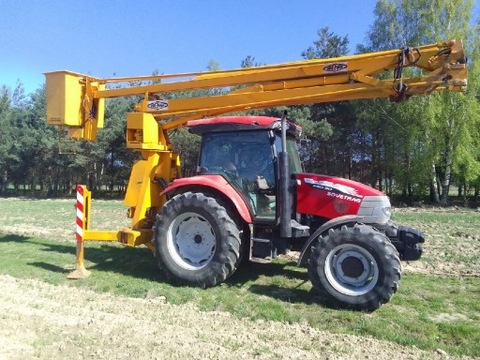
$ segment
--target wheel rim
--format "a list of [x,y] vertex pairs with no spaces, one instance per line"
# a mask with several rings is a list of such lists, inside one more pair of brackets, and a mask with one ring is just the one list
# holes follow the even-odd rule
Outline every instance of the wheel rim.
[[336,247],[327,255],[324,271],[325,269],[326,278],[332,287],[339,292],[345,295],[352,296],[359,296],[367,293],[373,289],[377,283],[379,275],[379,269],[376,261],[372,254],[362,247],[351,244],[344,244]]
[[213,229],[210,223],[203,217],[195,213],[184,213],[176,218],[169,226],[167,239],[168,249],[174,261],[180,266],[188,270],[198,270],[204,267],[210,262],[214,255],[215,251],[216,237]]

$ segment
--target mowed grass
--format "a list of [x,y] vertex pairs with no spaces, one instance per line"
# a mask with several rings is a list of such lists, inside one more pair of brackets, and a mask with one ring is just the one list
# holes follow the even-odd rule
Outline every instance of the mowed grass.
[[[306,324],[330,332],[368,336],[426,350],[440,349],[454,355],[479,356],[480,349],[480,278],[474,267],[479,267],[478,233],[480,214],[469,210],[404,210],[394,213],[395,221],[419,228],[427,234],[426,252],[423,272],[408,271],[403,276],[400,288],[392,300],[373,313],[365,313],[330,309],[321,305],[311,287],[305,268],[297,268],[294,261],[284,258],[269,264],[247,264],[236,272],[225,284],[207,290],[170,285],[157,267],[151,252],[145,248],[124,248],[114,243],[86,243],[86,266],[93,274],[88,278],[74,281],[66,279],[66,275],[75,267],[75,243],[73,239],[74,217],[73,201],[66,200],[34,201],[22,199],[0,199],[0,273],[20,278],[36,279],[50,283],[90,289],[126,297],[122,302],[128,312],[128,297],[164,297],[171,304],[193,303],[202,311],[226,311],[240,317]],[[125,225],[125,210],[119,201],[94,201],[92,227],[116,229]],[[438,270],[444,259],[473,271],[465,273],[450,272],[450,267],[428,273],[429,269]],[[460,250],[466,246],[470,250],[463,257]],[[56,229],[63,229],[61,236],[55,236]],[[433,255],[437,253],[443,256],[439,260]],[[451,260],[447,254],[454,252]]]

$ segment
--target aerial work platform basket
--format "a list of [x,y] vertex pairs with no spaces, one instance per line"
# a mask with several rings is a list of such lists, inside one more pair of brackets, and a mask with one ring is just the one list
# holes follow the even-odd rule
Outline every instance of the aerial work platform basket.
[[86,135],[96,133],[97,128],[102,128],[104,120],[104,109],[105,99],[94,99],[92,91],[105,90],[105,84],[101,83],[96,79],[82,74],[63,70],[45,73],[46,79],[47,111],[47,124],[61,127],[67,126],[70,137],[75,138],[84,138]]

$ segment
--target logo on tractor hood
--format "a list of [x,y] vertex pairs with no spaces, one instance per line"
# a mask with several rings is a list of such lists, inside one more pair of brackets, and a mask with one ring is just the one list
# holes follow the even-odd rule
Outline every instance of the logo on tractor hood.
[[330,181],[322,180],[315,180],[311,178],[305,178],[304,180],[306,184],[308,184],[314,188],[324,190],[329,192],[333,192],[340,193],[353,197],[358,198],[363,198],[363,196],[358,194],[356,189],[349,186],[336,183]]

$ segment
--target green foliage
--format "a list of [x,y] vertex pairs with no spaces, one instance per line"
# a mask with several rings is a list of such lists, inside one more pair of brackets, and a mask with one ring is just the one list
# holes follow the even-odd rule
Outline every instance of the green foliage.
[[[375,104],[375,109],[362,118],[362,123],[367,126],[370,120],[372,141],[378,153],[372,155],[375,172],[375,183],[386,180],[387,184],[395,182],[404,196],[412,197],[429,189],[432,201],[447,203],[449,190],[452,179],[466,190],[467,186],[478,179],[478,145],[476,141],[478,130],[478,100],[469,95],[446,92],[412,100],[406,106],[393,106],[385,101],[368,101]],[[416,45],[457,38],[465,38],[467,50],[478,48],[478,42],[472,41],[479,34],[471,31],[470,20],[473,5],[473,1],[425,0],[415,2],[403,1],[379,0],[375,9],[375,21],[369,33],[369,40],[367,44],[359,47],[361,51],[373,51],[397,47],[401,44]]]
[[[353,105],[349,102],[314,104],[307,106],[309,117],[298,121],[305,129],[305,135],[312,140],[305,162],[306,171],[319,172],[351,178],[356,178],[353,167],[354,149],[358,130],[356,126],[356,118]],[[302,57],[306,59],[333,58],[347,55],[349,42],[347,35],[342,37],[330,31],[328,27],[323,27],[317,31],[317,38],[309,48],[302,52]]]
[[200,136],[189,133],[186,128],[180,128],[172,132],[170,139],[174,146],[176,151],[180,154],[182,163],[181,162],[182,176],[193,176],[196,172],[196,166],[199,153],[200,145]]
[[306,59],[311,59],[328,58],[339,57],[347,54],[349,41],[347,36],[341,37],[337,35],[330,31],[328,27],[323,27],[317,31],[318,39],[314,41],[314,45],[309,47],[302,53],[302,57]]
[[[46,124],[46,101],[45,88],[43,87],[26,97],[23,92],[23,88],[20,84],[12,93],[4,86],[1,91],[0,104],[0,124],[3,128],[0,145],[0,192],[5,193],[12,190],[16,193],[28,190],[34,194],[42,196],[55,196],[71,192],[77,183],[88,183],[94,188],[106,188],[113,190],[114,186],[125,187],[132,164],[137,155],[125,148],[125,125],[126,113],[133,108],[134,99],[116,99],[107,101],[105,117],[105,129],[100,131],[97,143],[77,143],[72,145],[63,133],[58,134],[55,128]],[[67,149],[72,154],[60,154]]]
[[241,61],[241,68],[248,68],[252,67],[261,66],[262,64],[255,62],[255,58],[253,56],[249,55],[246,58]]
[[8,90],[4,86],[2,96],[2,108],[0,112],[0,120],[5,138],[0,149],[0,166],[2,175],[2,186],[1,191],[5,192],[8,184],[12,184],[16,190],[21,186],[33,188],[40,185],[40,190],[47,190],[52,180],[52,171],[55,166],[56,140],[54,129],[46,125],[45,118],[45,89],[41,88],[27,98],[23,91],[23,86],[18,85],[11,96]]

